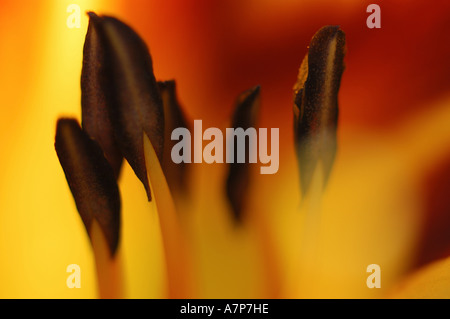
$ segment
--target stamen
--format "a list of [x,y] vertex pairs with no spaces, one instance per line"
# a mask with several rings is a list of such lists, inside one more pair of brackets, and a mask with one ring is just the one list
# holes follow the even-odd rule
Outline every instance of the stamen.
[[93,26],[99,34],[99,43],[104,49],[104,63],[101,69],[103,83],[102,88],[109,106],[109,115],[115,137],[122,154],[127,160],[137,176],[144,185],[149,200],[151,200],[151,193],[145,163],[143,140],[143,131],[147,134],[154,148],[160,162],[162,161],[164,140],[164,122],[163,105],[156,80],[153,73],[152,61],[147,47],[141,38],[128,26],[115,18],[106,16],[98,17],[93,13],[89,13]]
[[171,157],[171,151],[176,142],[171,139],[171,135],[173,130],[179,127],[185,128],[189,128],[182,110],[177,98],[176,91],[176,83],[173,79],[169,81],[158,82],[158,84],[164,107],[164,132],[164,148],[162,166],[163,170],[172,194],[175,196],[183,194],[187,191],[187,178],[188,166],[184,162],[177,164],[174,163]]
[[325,186],[330,175],[336,152],[336,136],[338,116],[338,93],[342,74],[344,69],[345,41],[345,36],[338,26],[325,26],[318,31],[311,40],[309,50],[303,61],[299,71],[298,80],[294,87],[294,130],[296,150],[300,172],[301,190],[304,196],[310,187],[317,165],[322,165],[323,177],[323,184]]
[[101,88],[103,80],[101,70],[105,63],[104,52],[104,46],[100,44],[98,30],[92,24],[90,20],[86,36],[83,53],[83,62],[81,78],[81,86],[82,126],[84,131],[93,139],[97,141],[104,152],[106,158],[114,170],[116,177],[119,176],[121,165],[123,160],[123,156],[118,148],[117,143],[114,137],[113,130],[109,117],[108,109],[111,107],[107,104],[104,90]]
[[107,241],[111,258],[114,257],[119,241],[121,201],[117,184],[114,173],[111,167],[104,156],[102,151],[98,144],[94,141],[82,130],[75,119],[58,119],[55,143],[55,148],[59,159],[75,201],[77,208],[90,237],[91,235],[91,227],[94,220],[98,223]]
[[[245,159],[244,163],[239,163],[236,157],[238,153],[236,142],[234,145],[234,162],[229,165],[229,170],[226,187],[227,196],[230,202],[234,215],[237,220],[240,220],[243,209],[244,209],[250,177],[249,170],[249,154],[253,146],[249,145],[248,150],[245,154]],[[246,130],[251,127],[255,126],[260,103],[260,86],[256,86],[251,89],[244,92],[238,97],[235,110],[232,121],[232,128],[242,128]]]

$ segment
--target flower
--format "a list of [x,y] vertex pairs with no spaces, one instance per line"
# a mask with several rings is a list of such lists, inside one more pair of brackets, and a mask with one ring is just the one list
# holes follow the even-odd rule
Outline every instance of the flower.
[[[365,5],[359,2],[337,3],[284,3],[277,8],[269,2],[255,4],[249,0],[237,10],[234,4],[221,5],[217,2],[182,4],[186,10],[174,11],[171,4],[146,4],[151,10],[137,10],[124,6],[120,15],[138,29],[151,47],[158,78],[177,78],[180,100],[190,118],[200,117],[214,125],[229,115],[232,102],[238,92],[259,82],[263,90],[261,125],[282,127],[291,121],[291,90],[296,71],[311,36],[323,24],[338,23],[347,34],[348,52],[340,96],[341,113],[339,123],[337,156],[324,200],[324,258],[320,279],[306,291],[295,286],[296,266],[292,252],[295,247],[301,217],[288,207],[299,202],[298,181],[291,176],[297,165],[293,149],[291,124],[281,131],[280,173],[263,180],[257,176],[254,197],[271,198],[270,202],[262,204],[255,200],[270,226],[248,234],[234,229],[227,213],[220,208],[215,215],[209,214],[211,203],[223,205],[212,186],[193,187],[199,205],[190,209],[191,215],[183,216],[197,254],[192,257],[200,275],[198,282],[199,296],[266,296],[258,279],[264,276],[257,256],[257,235],[266,238],[264,231],[272,233],[281,263],[287,271],[281,275],[289,279],[289,296],[324,296],[361,297],[380,296],[412,268],[417,245],[421,238],[421,222],[426,216],[426,200],[420,186],[424,176],[446,152],[448,134],[445,123],[448,119],[448,78],[445,73],[447,51],[441,40],[445,32],[445,2],[432,8],[419,1],[406,7],[382,4],[383,28],[376,33],[364,28]],[[2,264],[2,296],[95,296],[94,274],[90,250],[67,189],[53,150],[49,146],[54,134],[54,120],[60,112],[76,112],[79,106],[77,99],[78,72],[83,34],[56,27],[65,9],[64,4],[58,4],[49,12],[49,2],[38,5],[36,11],[53,18],[33,30],[16,24],[18,34],[30,35],[32,50],[21,50],[22,43],[3,32],[1,36],[10,49],[2,52],[2,72],[9,80],[3,82],[5,104],[22,106],[5,110],[5,118],[21,118],[23,126],[4,120],[2,142],[11,153],[1,161],[5,171],[2,183],[2,212],[13,212],[1,215],[2,257],[14,261]],[[141,188],[125,164],[120,183],[124,211],[128,212],[123,221],[124,263],[129,296],[164,296],[164,274],[156,219],[143,199]],[[66,277],[65,267],[72,262],[81,263],[84,287],[80,290],[68,290],[64,285]],[[382,269],[382,290],[368,290],[365,285],[365,266],[378,261]],[[2,23],[13,25],[17,16],[36,22],[27,9],[8,2],[8,17]],[[202,179],[212,180],[224,173],[219,167],[194,168]],[[445,184],[437,178],[436,190],[445,191]],[[407,22],[419,12],[422,16],[413,25]],[[430,242],[427,247],[445,246],[445,242]],[[25,69],[30,76],[26,78],[19,77]],[[28,52],[35,52],[31,60],[26,59]],[[164,27],[145,28],[154,23]],[[275,195],[273,185],[281,185]],[[143,254],[142,250],[151,250],[153,254]],[[154,284],[141,286],[143,280]]]

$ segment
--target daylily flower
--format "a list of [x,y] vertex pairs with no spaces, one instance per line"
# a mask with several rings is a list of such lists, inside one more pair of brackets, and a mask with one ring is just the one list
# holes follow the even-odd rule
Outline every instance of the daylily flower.
[[[228,165],[188,165],[185,179],[190,201],[181,195],[174,195],[175,205],[163,198],[169,191],[155,188],[151,202],[147,202],[148,192],[125,161],[118,181],[122,203],[122,220],[118,254],[123,273],[121,297],[163,297],[179,295],[190,297],[447,297],[446,261],[429,262],[448,255],[447,218],[449,119],[448,49],[444,44],[448,4],[443,1],[432,7],[419,1],[404,7],[382,2],[382,29],[370,30],[365,27],[365,4],[360,2],[295,2],[245,1],[221,3],[212,1],[190,2],[140,3],[136,7],[84,7],[117,16],[138,31],[151,50],[156,78],[160,80],[176,79],[177,100],[187,119],[203,118],[205,127],[230,127],[233,102],[240,93],[256,84],[261,84],[259,127],[280,127],[280,171],[272,176],[264,176],[251,171],[246,195],[247,207],[237,224],[225,191]],[[18,25],[10,12],[19,12],[14,3],[4,2],[9,8],[0,14],[1,36],[9,45],[0,53],[3,84],[4,105],[28,106],[6,109],[4,119],[21,119],[23,127],[4,120],[2,132],[10,132],[1,142],[11,152],[1,160],[3,165],[0,235],[1,272],[2,296],[96,297],[96,275],[91,248],[51,145],[56,116],[79,109],[77,85],[84,33],[71,40],[76,31],[55,28],[60,18],[47,22],[52,32],[43,27],[31,30],[17,26],[19,34],[51,34],[48,39],[30,37],[30,48],[54,47],[56,43],[66,43],[55,51],[19,50],[21,43],[5,31],[7,25]],[[305,231],[304,210],[298,163],[294,143],[292,87],[311,38],[322,25],[338,24],[345,33],[347,46],[346,65],[340,88],[336,156],[313,223],[316,231]],[[66,288],[66,266],[71,263],[81,264],[82,289]],[[382,289],[368,289],[366,266],[374,263],[381,265]],[[180,236],[171,252],[185,251],[189,254],[172,263],[177,269],[170,269],[164,236]],[[179,222],[161,220],[163,211],[173,210],[172,217]],[[32,61],[49,61],[43,64],[27,61],[28,52],[37,52]],[[43,4],[36,12],[48,15],[48,4]],[[66,11],[61,1],[52,17]],[[20,16],[34,22],[33,15],[25,10]],[[174,283],[173,274],[179,274],[185,283]],[[158,208],[158,198],[170,208]],[[149,174],[149,178],[165,178],[162,174]],[[424,266],[415,276],[408,275],[420,266]],[[26,94],[14,83],[20,80]],[[19,77],[26,70],[29,77]],[[411,22],[420,13],[421,18]]]

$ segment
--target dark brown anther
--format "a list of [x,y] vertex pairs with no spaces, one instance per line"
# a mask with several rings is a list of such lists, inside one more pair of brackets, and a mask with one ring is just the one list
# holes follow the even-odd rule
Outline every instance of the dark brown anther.
[[[245,201],[250,180],[250,174],[249,151],[253,148],[250,145],[250,138],[246,137],[247,150],[245,154],[245,159],[244,163],[238,163],[237,156],[238,152],[237,147],[237,143],[234,143],[234,162],[229,164],[229,171],[226,183],[226,193],[231,205],[236,220],[240,220],[242,216],[242,212],[245,205]],[[256,86],[251,89],[246,91],[239,96],[237,100],[235,109],[232,120],[232,126],[234,129],[238,128],[242,128],[244,131],[250,128],[255,129],[260,102],[260,86]]]
[[107,241],[110,250],[111,258],[115,255],[119,242],[121,202],[118,188],[114,172],[105,157],[103,152],[97,142],[91,139],[80,127],[78,123],[75,119],[58,119],[57,126],[55,144],[55,148],[59,159],[75,201],[79,213],[90,237],[93,219],[97,221]]
[[183,113],[176,94],[176,83],[173,79],[169,81],[158,82],[158,84],[164,107],[165,130],[164,137],[164,148],[162,166],[164,173],[169,185],[170,189],[173,194],[178,194],[183,193],[186,189],[186,182],[187,165],[183,162],[179,164],[176,164],[172,161],[171,154],[172,147],[178,142],[171,140],[171,135],[174,129],[181,127],[188,128],[185,117]]
[[147,134],[161,163],[162,162],[164,141],[164,120],[163,105],[156,80],[153,73],[152,61],[147,47],[141,38],[128,26],[115,18],[106,16],[97,16],[93,13],[89,13],[92,25],[98,33],[101,44],[104,49],[104,63],[101,70],[104,81],[101,85],[109,107],[109,116],[120,151],[127,160],[137,176],[144,185],[149,201],[151,198],[151,194],[145,162],[143,143],[143,133]]
[[90,20],[86,36],[83,53],[83,61],[81,79],[81,86],[82,126],[84,131],[86,131],[91,138],[97,141],[104,152],[106,158],[114,170],[117,179],[118,178],[123,158],[116,141],[114,137],[112,126],[109,118],[108,107],[105,96],[105,91],[101,88],[104,81],[101,70],[104,65],[104,48],[100,41],[98,31],[92,24]]
[[307,193],[317,166],[322,165],[324,179],[322,184],[325,185],[330,175],[336,152],[336,139],[338,115],[338,95],[342,74],[344,70],[345,40],[345,34],[336,26],[325,26],[318,31],[311,40],[308,52],[303,61],[299,71],[298,81],[294,87],[294,131],[296,150],[300,172],[301,189],[303,196]]

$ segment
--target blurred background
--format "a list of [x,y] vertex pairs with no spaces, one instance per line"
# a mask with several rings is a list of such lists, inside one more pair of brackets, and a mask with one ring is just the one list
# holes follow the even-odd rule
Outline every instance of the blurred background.
[[[272,204],[275,208],[294,191],[283,192],[283,182],[296,177],[292,129],[292,88],[311,37],[323,25],[338,24],[347,36],[346,69],[340,86],[339,149],[335,175],[330,182],[330,199],[323,204],[330,209],[329,226],[341,225],[329,235],[342,247],[362,244],[357,238],[372,238],[365,249],[380,253],[381,265],[402,264],[386,272],[386,283],[393,283],[413,269],[450,252],[450,232],[446,231],[450,221],[450,46],[449,1],[377,1],[381,8],[381,29],[368,29],[366,7],[374,1],[348,0],[244,0],[145,1],[133,0],[59,0],[25,1],[0,0],[0,144],[3,152],[0,158],[0,298],[26,297],[87,298],[96,297],[95,272],[83,271],[83,289],[67,289],[65,267],[75,262],[83,269],[93,269],[93,260],[88,240],[54,150],[54,136],[57,117],[72,116],[80,119],[80,79],[83,44],[88,22],[86,10],[116,16],[134,28],[148,44],[153,59],[155,76],[159,80],[176,79],[180,102],[190,119],[202,119],[204,127],[221,126],[229,120],[237,94],[257,84],[262,85],[261,127],[280,127],[280,173],[260,184],[261,195],[274,195],[266,186],[276,183],[280,199]],[[128,292],[131,297],[161,297],[163,267],[160,262],[161,250],[153,237],[135,238],[133,234],[142,224],[139,219],[151,223],[153,217],[138,211],[145,195],[138,182],[131,179],[131,171],[127,166],[122,176],[124,209],[136,210],[124,218],[125,269],[130,270]],[[65,22],[70,14],[66,10],[69,4],[78,4],[82,12],[80,28],[69,29]],[[363,271],[362,286],[343,296],[364,296],[365,275]],[[338,241],[346,226],[357,230],[354,234]],[[145,242],[152,256],[142,253],[136,242]],[[206,284],[202,296],[219,296]],[[140,282],[145,274],[152,283],[150,289]],[[286,222],[273,222],[282,234]],[[364,257],[362,264],[370,264],[369,258]]]

